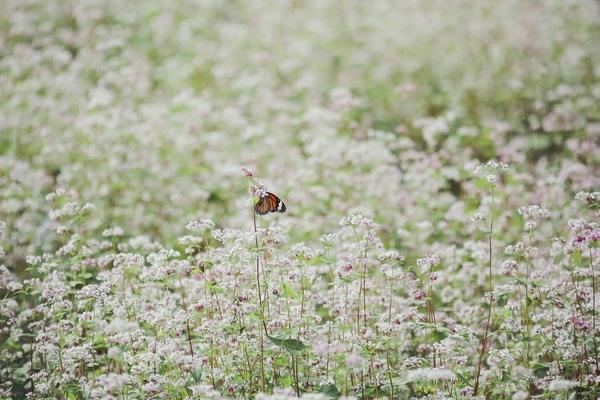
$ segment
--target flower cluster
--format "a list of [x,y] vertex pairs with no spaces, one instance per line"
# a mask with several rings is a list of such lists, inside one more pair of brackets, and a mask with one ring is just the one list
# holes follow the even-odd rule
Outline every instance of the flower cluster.
[[[40,1],[3,0],[0,32],[0,399],[9,398],[314,398],[544,398],[598,398],[598,241],[600,125],[598,115],[597,1],[510,2],[418,1],[405,8],[399,2],[319,2],[185,1],[166,6],[156,0],[115,2],[114,8],[92,1],[47,0]],[[285,202],[293,211],[280,220],[268,214],[255,226],[242,205],[249,178],[252,204],[266,204],[267,185],[289,195]],[[473,46],[456,46],[469,36]],[[483,233],[467,220],[486,225]]]

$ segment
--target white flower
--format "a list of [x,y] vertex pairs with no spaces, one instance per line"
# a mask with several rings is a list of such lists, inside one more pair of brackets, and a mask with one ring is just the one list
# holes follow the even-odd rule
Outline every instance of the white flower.
[[500,162],[496,162],[495,160],[491,160],[486,163],[487,164],[480,165],[475,168],[473,172],[475,175],[479,175],[484,173],[485,172],[497,172],[508,171],[509,167],[508,165]]
[[422,380],[448,380],[453,379],[455,375],[452,371],[445,369],[435,369],[424,368],[420,369],[411,370],[406,374],[405,379],[409,381]]
[[568,380],[561,379],[558,379],[551,381],[548,386],[548,390],[552,391],[568,390],[570,389],[576,385],[576,383]]
[[488,218],[487,217],[485,213],[475,213],[471,219],[472,221],[476,221],[480,220],[484,221]]
[[525,224],[525,230],[530,231],[536,228],[537,227],[537,223],[534,221],[527,221]]
[[526,207],[522,207],[518,209],[519,214],[523,215],[525,219],[535,220],[546,219],[550,218],[550,214],[547,209],[543,209],[536,205],[531,205]]

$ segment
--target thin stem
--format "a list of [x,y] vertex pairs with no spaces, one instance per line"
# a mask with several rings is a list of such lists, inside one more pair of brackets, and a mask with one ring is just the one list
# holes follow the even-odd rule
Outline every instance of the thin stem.
[[490,221],[490,227],[488,235],[489,243],[489,305],[486,326],[478,362],[476,378],[474,389],[474,396],[477,396],[482,365],[483,357],[487,348],[488,336],[490,326],[491,314],[493,303],[493,298],[492,293],[493,289],[492,284],[492,258],[493,254],[492,245],[492,241],[494,218],[493,212],[495,201],[493,185],[491,191],[492,195],[492,203]]
[[183,285],[180,277],[178,277],[179,282],[182,293],[182,303],[184,311],[186,315],[186,321],[187,337],[189,345],[190,353],[192,357],[193,360],[194,356],[194,353],[192,344],[189,319],[189,315],[185,299],[185,293]]
[[594,264],[593,259],[593,253],[590,248],[588,248],[590,260],[590,266],[592,274],[592,316],[593,328],[594,336],[593,334],[594,348],[596,349],[595,354],[596,370],[599,370],[598,348],[595,335],[596,331],[596,286]]
[[[265,334],[268,335],[266,324],[264,317],[264,311],[261,292],[260,281],[260,270],[259,249],[258,238],[257,234],[256,213],[253,213],[254,231],[255,240],[256,248],[256,280],[258,296],[260,311],[261,309],[261,318]],[[261,390],[264,394],[265,390],[264,360],[264,351],[263,338],[261,333],[259,337],[260,341],[260,366],[261,386]]]

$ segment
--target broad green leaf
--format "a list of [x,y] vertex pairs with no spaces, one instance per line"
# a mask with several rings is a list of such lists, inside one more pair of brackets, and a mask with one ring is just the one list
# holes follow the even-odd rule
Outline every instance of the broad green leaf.
[[327,396],[334,398],[338,398],[342,395],[341,393],[335,385],[322,385],[319,390],[319,392],[324,394]]
[[194,369],[196,370],[192,370],[190,373],[195,382],[197,383],[201,382],[202,376],[202,370],[200,369]]
[[304,350],[305,346],[301,341],[294,339],[280,339],[267,335],[267,336],[270,341],[278,346],[286,348],[288,350],[295,351],[299,351]]
[[299,299],[299,297],[286,283],[282,282],[281,281],[280,287],[281,285],[281,288],[287,297],[290,297],[295,299]]

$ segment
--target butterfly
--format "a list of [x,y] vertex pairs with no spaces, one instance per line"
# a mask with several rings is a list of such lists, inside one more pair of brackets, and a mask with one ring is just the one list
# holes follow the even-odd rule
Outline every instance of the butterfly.
[[286,211],[286,207],[282,200],[274,194],[267,192],[266,196],[260,198],[260,200],[255,204],[254,209],[256,213],[260,215],[264,215],[271,212],[277,212],[282,213]]

